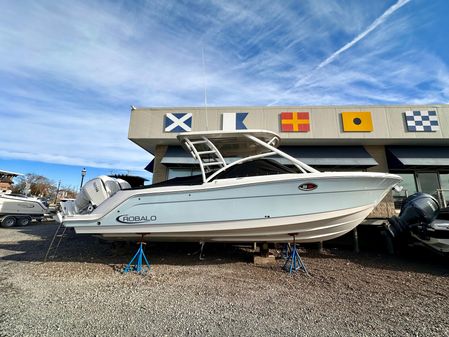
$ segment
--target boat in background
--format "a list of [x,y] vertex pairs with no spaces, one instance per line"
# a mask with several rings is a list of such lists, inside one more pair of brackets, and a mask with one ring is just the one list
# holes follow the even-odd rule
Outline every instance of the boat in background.
[[0,193],[0,223],[2,227],[11,227],[15,225],[26,226],[34,219],[41,220],[48,211],[48,205],[36,198],[23,195],[16,195],[14,194]]
[[427,247],[439,253],[449,255],[449,208],[445,208],[441,209],[437,199],[430,195],[422,192],[418,192],[406,198],[403,203],[399,215],[389,218],[385,225],[388,234],[389,232],[392,238],[397,239],[407,239],[408,236]]
[[[67,227],[73,227],[78,234],[96,234],[108,238],[136,238],[146,233],[146,240],[162,240],[246,242],[264,241],[273,242],[287,242],[294,234],[297,242],[320,242],[338,237],[350,231],[363,221],[379,202],[401,181],[401,176],[385,173],[357,172],[320,172],[297,159],[279,150],[280,137],[271,131],[259,130],[192,132],[179,134],[177,138],[185,149],[197,160],[202,174],[196,176],[176,178],[141,188],[132,188],[117,179],[101,176],[86,183],[76,200],[62,203],[62,210],[57,216],[58,221]],[[281,165],[276,159],[288,160],[290,166]]]

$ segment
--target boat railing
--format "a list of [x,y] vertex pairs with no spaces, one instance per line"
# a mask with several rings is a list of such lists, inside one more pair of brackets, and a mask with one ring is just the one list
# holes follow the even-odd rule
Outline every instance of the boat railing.
[[246,137],[261,145],[282,157],[288,160],[302,172],[305,173],[318,173],[319,171],[306,164],[295,158],[287,154],[273,146],[263,141],[258,138],[251,135],[245,135],[245,138]]
[[275,145],[279,140],[279,138],[278,137],[274,137],[269,141],[266,143],[270,145]]
[[[222,168],[227,167],[225,160],[215,145],[208,138],[203,136],[200,140],[195,140],[185,139],[184,141],[187,147],[191,153],[194,159],[197,159],[199,163],[204,183],[208,180],[206,173],[210,171],[210,166],[218,166]],[[196,145],[205,145],[205,150],[199,150]],[[208,161],[204,160],[203,156],[207,156]]]
[[[243,136],[268,150],[267,152],[253,155],[240,159],[229,164],[227,163],[221,153],[212,141],[205,136],[201,136],[197,138],[185,138],[183,141],[190,152],[194,159],[198,160],[200,167],[203,180],[204,183],[209,182],[221,173],[230,167],[249,161],[266,157],[277,155],[286,159],[299,169],[300,172],[305,173],[317,173],[320,172],[297,159],[289,155],[278,149],[273,145],[277,145],[278,138],[274,137],[267,141],[262,140],[250,134],[246,134]],[[217,170],[213,170],[210,168],[219,166]]]

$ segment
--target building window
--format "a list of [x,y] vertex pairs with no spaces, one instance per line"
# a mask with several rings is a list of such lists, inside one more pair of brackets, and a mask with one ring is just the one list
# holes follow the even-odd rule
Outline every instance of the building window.
[[401,171],[397,172],[391,172],[404,178],[400,185],[403,186],[403,190],[400,192],[393,191],[394,202],[396,209],[400,209],[405,198],[417,192],[421,192],[429,194],[435,197],[439,202],[441,207],[448,207],[449,203],[449,172],[427,171],[420,171],[408,172]]
[[413,194],[417,192],[417,186],[415,178],[415,174],[412,172],[401,172],[397,173],[397,172],[393,174],[396,174],[402,177],[403,181],[401,182],[401,186],[404,188],[399,192],[393,190],[393,195],[395,207],[396,209],[400,209],[402,205],[403,200],[407,198],[408,196]]
[[416,173],[417,177],[417,181],[419,186],[419,191],[422,192],[429,194],[437,198],[439,198],[437,194],[440,186],[439,185],[438,173],[436,172],[418,172]]
[[185,167],[183,168],[168,168],[168,178],[166,179],[173,179],[171,178],[190,176],[200,174],[201,174],[201,170],[193,167]]
[[440,172],[440,183],[441,187],[439,195],[441,200],[443,201],[441,207],[448,207],[449,203],[449,173],[447,172]]

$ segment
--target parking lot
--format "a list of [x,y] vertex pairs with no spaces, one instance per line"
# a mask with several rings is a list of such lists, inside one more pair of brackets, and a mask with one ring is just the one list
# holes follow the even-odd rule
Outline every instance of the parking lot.
[[230,245],[206,244],[204,261],[200,261],[195,253],[199,244],[151,243],[146,249],[152,270],[146,275],[124,274],[120,271],[133,255],[138,246],[105,242],[93,237],[69,234],[63,241],[54,260],[42,263],[50,239],[56,228],[55,223],[43,223],[19,228],[0,228],[0,336],[206,336],[210,335],[253,336],[285,335],[290,336],[432,336],[449,335],[449,272],[447,260],[421,249],[397,258],[373,250],[356,254],[345,248],[327,248],[321,253],[314,249],[300,250],[311,276],[300,273],[292,276],[281,270],[282,260],[268,266],[256,266],[251,262],[252,256],[249,250]]

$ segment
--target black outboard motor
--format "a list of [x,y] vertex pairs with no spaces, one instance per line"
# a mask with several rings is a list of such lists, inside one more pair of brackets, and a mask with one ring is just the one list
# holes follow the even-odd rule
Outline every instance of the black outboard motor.
[[432,222],[438,215],[440,208],[438,201],[431,195],[424,193],[418,192],[405,199],[403,204],[399,216],[394,216],[390,218],[386,227],[388,231],[393,237],[397,237],[402,233],[408,232],[418,228],[425,230],[426,226]]

